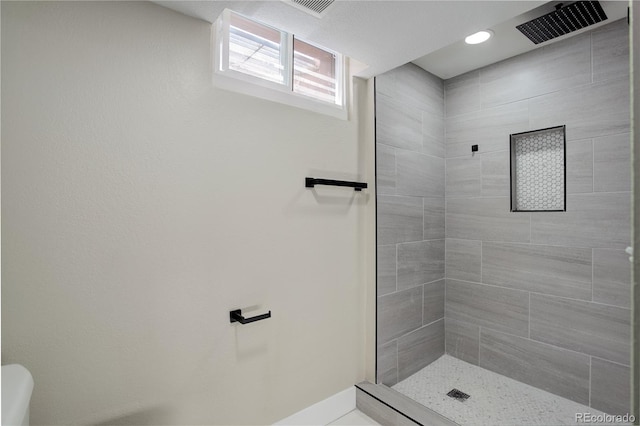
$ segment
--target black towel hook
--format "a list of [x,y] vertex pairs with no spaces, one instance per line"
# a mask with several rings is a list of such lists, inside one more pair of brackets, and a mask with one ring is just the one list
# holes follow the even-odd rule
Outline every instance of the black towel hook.
[[238,322],[242,324],[246,324],[266,319],[271,317],[271,311],[268,311],[268,313],[249,318],[245,318],[242,314],[242,309],[238,309],[230,311],[230,323]]

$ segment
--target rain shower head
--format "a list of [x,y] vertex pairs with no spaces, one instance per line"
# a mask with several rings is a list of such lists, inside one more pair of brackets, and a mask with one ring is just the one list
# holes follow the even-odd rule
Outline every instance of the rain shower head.
[[568,5],[564,6],[560,4],[556,6],[556,10],[552,12],[517,26],[515,27],[535,44],[541,43],[608,19],[599,1],[577,1]]

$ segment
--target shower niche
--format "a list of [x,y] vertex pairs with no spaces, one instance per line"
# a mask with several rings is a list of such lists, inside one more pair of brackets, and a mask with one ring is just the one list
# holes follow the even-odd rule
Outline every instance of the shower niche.
[[511,212],[566,211],[566,148],[565,125],[510,135],[510,154]]

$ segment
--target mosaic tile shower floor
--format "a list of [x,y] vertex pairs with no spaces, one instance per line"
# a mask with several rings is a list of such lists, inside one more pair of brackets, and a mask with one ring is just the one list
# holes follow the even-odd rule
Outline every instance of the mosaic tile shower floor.
[[[555,425],[576,424],[576,413],[589,413],[593,415],[601,415],[605,413],[503,376],[477,366],[470,364],[448,355],[442,357],[410,377],[392,387],[392,388],[461,425]],[[471,396],[467,400],[459,401],[446,394],[455,388]]]

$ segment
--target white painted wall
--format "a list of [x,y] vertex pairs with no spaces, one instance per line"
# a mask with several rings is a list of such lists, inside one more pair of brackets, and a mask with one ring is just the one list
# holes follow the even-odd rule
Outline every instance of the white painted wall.
[[[359,194],[343,189],[321,188],[314,192],[303,187],[305,175],[355,179],[373,175],[370,121],[357,120],[357,107],[346,121],[215,89],[211,85],[210,25],[146,2],[2,2],[2,363],[22,363],[35,378],[31,417],[32,424],[267,424],[343,390],[372,372],[371,357],[364,354],[372,345],[364,315],[372,315],[365,281],[373,276],[367,229],[372,230],[373,190]],[[229,325],[228,310],[254,306],[253,314],[272,309],[273,319],[245,326]],[[371,86],[358,81],[360,108],[371,110]]]

